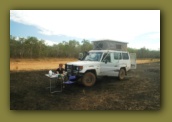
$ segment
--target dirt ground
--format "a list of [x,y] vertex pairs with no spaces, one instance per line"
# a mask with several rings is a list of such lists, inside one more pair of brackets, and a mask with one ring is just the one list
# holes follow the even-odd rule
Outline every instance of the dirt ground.
[[49,86],[49,79],[44,75],[48,73],[48,69],[40,70],[17,71],[10,70],[10,109],[13,110],[159,110],[161,101],[160,96],[160,61],[158,62],[152,62],[148,63],[148,62],[139,63],[136,70],[129,71],[127,77],[122,81],[118,80],[118,78],[110,77],[106,77],[98,78],[96,84],[92,87],[85,87],[79,84],[66,85],[62,92],[52,94],[47,87]]

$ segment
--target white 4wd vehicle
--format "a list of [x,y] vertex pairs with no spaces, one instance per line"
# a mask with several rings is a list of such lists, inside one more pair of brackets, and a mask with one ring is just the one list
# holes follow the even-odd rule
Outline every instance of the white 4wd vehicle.
[[67,70],[68,75],[74,76],[76,77],[76,81],[80,81],[83,85],[88,86],[92,86],[95,84],[97,77],[106,76],[110,76],[119,77],[120,80],[124,79],[125,75],[126,75],[128,70],[132,69],[136,69],[136,57],[135,53],[130,54],[126,51],[107,50],[91,50],[85,55],[79,58],[82,59],[79,61],[67,63],[65,66],[66,72]]

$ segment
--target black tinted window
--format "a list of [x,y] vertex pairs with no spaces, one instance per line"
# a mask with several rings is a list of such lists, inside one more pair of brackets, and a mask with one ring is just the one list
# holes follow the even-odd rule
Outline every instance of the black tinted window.
[[114,55],[114,59],[116,60],[120,59],[119,60],[123,57],[121,57],[121,53],[119,53],[115,52]]
[[106,57],[107,53],[104,53],[102,60],[103,59]]
[[105,62],[103,61],[111,62],[110,54],[104,53],[102,61]]
[[130,59],[129,58],[128,53],[122,53],[122,56],[124,60]]

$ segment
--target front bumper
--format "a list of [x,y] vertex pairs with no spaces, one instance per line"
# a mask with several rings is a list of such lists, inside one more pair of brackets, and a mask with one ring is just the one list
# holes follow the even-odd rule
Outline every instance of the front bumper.
[[[75,81],[76,81],[80,82],[82,77],[83,77],[84,74],[81,69],[80,71],[79,68],[77,68],[78,66],[73,65],[69,65],[65,64],[65,70],[67,73],[68,80]],[[73,79],[72,80],[69,78],[73,77]]]
[[81,73],[77,71],[73,71],[73,73],[71,70],[67,70],[67,76],[70,77],[71,76],[75,76],[75,79],[76,81],[83,77],[84,73]]

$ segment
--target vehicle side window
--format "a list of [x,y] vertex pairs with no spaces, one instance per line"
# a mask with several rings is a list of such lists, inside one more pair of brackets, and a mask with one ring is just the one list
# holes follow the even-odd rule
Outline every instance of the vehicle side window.
[[102,60],[102,62],[107,61],[107,62],[111,62],[111,59],[110,54],[104,53]]
[[103,55],[102,62],[104,60],[107,54],[108,53],[104,53]]
[[106,57],[107,62],[111,62],[111,58],[109,53]]
[[128,53],[122,53],[123,60],[128,60],[129,58]]
[[121,53],[115,52],[114,54],[114,58],[115,60],[119,60],[122,59]]

